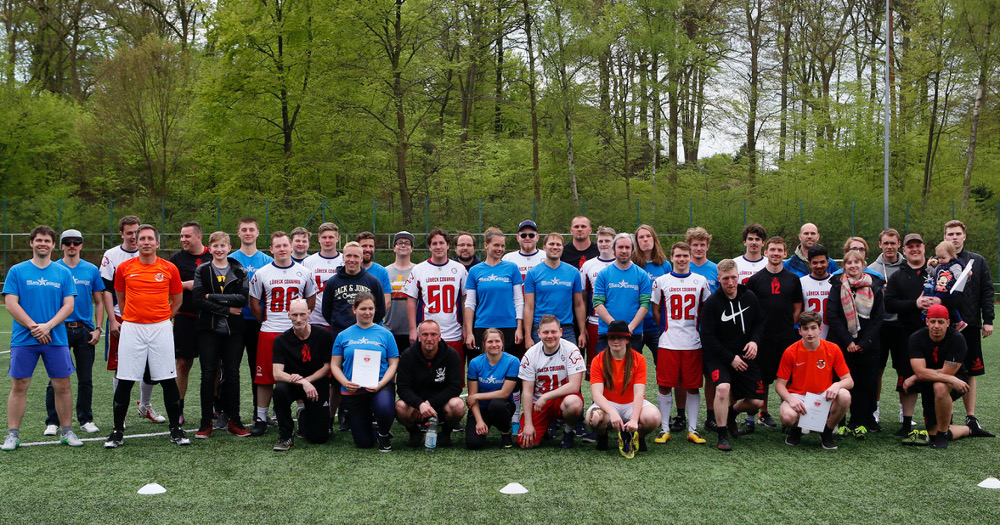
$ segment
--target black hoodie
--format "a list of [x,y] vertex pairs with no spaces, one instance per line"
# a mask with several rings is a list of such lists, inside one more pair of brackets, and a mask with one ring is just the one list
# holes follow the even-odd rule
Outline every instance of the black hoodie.
[[737,288],[736,297],[729,300],[721,286],[704,302],[700,316],[701,322],[701,339],[705,360],[730,365],[736,355],[745,358],[743,348],[749,342],[760,342],[763,330],[763,314],[758,300],[755,294],[740,283]]

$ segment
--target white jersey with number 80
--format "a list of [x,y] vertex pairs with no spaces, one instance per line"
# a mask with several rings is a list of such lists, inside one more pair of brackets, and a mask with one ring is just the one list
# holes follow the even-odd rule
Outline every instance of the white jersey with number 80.
[[310,270],[301,264],[292,262],[291,266],[282,268],[277,266],[273,262],[256,271],[250,285],[250,296],[259,300],[265,319],[261,326],[261,331],[271,333],[281,333],[292,327],[292,323],[288,316],[289,307],[292,300],[299,298],[305,299],[315,294],[315,284]]

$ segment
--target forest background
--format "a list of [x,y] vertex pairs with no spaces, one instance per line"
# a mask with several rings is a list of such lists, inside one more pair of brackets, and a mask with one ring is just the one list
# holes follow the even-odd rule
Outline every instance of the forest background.
[[792,239],[802,222],[815,222],[836,256],[843,239],[855,233],[875,242],[882,220],[884,106],[889,99],[891,226],[937,240],[944,221],[959,217],[970,226],[969,246],[998,267],[1000,132],[998,85],[1000,65],[1000,0],[894,0],[891,5],[890,82],[886,90],[886,4],[865,0],[0,0],[0,181],[3,269],[27,246],[21,235],[38,222],[103,235],[90,248],[111,246],[117,217],[133,212],[173,233],[188,219],[231,231],[238,217],[254,214],[267,232],[333,220],[347,233],[373,229],[382,239],[400,228],[423,233],[430,227],[479,231],[494,224],[511,233],[522,218],[535,218],[543,231],[567,231],[571,217],[581,213],[623,231],[648,222],[667,235],[701,224],[714,234],[712,259],[741,252],[739,234],[745,222],[762,222],[770,233]]

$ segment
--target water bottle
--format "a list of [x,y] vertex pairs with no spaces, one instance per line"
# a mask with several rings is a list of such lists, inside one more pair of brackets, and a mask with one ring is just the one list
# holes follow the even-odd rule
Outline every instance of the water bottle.
[[436,416],[433,416],[429,419],[427,431],[425,435],[425,453],[434,453],[437,444],[438,424],[438,420]]

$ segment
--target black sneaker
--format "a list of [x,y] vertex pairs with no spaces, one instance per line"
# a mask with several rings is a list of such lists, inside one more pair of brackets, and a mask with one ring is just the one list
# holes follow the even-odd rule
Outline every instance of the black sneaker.
[[721,435],[718,440],[717,448],[721,451],[731,451],[732,448],[727,437]]
[[970,427],[970,437],[995,437],[994,434],[983,429],[980,425],[977,418],[974,416],[966,416],[966,425]]
[[503,449],[508,449],[513,448],[513,438],[511,433],[501,433],[501,441]]
[[608,450],[608,437],[606,433],[604,434],[600,434],[596,436],[596,450],[600,451],[604,451]]
[[930,447],[932,449],[946,449],[951,435],[950,431],[948,431],[943,433],[939,432],[934,436],[933,441]]
[[575,431],[570,430],[568,431],[564,431],[560,444],[561,449],[569,449],[575,447]]
[[274,446],[272,450],[278,452],[283,452],[291,450],[294,446],[294,437],[288,437],[290,438],[279,440]]
[[595,443],[597,439],[596,434],[588,429],[582,420],[577,422],[574,429],[577,435],[583,443]]
[[713,431],[713,432],[718,430],[718,425],[714,418],[709,418],[711,419],[706,419],[704,423],[704,428],[707,430]]
[[737,420],[737,414],[732,411],[730,411],[727,417],[727,429],[730,436],[734,438],[740,436],[740,431],[739,426]]
[[408,446],[411,448],[420,448],[423,444],[423,435],[420,431],[418,427],[413,428],[415,429],[409,431]]
[[376,435],[377,437],[378,448],[380,452],[391,452],[392,449],[389,435],[384,435],[380,433]]
[[789,431],[785,439],[785,444],[791,446],[798,446],[801,442],[802,433],[801,428],[797,427],[792,427]]
[[187,438],[184,431],[179,427],[175,427],[170,429],[170,441],[180,446],[187,446],[191,444],[191,440]]
[[452,437],[453,431],[448,428],[444,428],[438,433],[437,446],[439,448],[448,448],[452,447]]
[[113,449],[117,448],[123,444],[123,432],[115,430],[111,433],[107,439],[104,444],[104,448],[109,449]]
[[823,449],[828,450],[837,450],[837,446],[834,441],[832,431],[825,431],[821,433],[821,440]]
[[897,437],[907,437],[914,428],[915,426],[911,420],[910,426],[902,425],[893,435]]
[[672,432],[679,432],[685,429],[687,425],[686,418],[681,416],[673,416],[670,421],[669,430]]
[[253,427],[250,432],[250,436],[257,437],[263,436],[266,432],[268,428],[267,422],[263,420],[258,417],[255,417]]
[[777,423],[771,416],[768,412],[761,412],[759,416],[758,421],[768,427],[773,428],[777,427]]
[[641,435],[639,437],[638,443],[638,447],[637,452],[647,452],[648,448],[646,442],[645,436]]
[[878,433],[883,431],[883,427],[881,426],[877,420],[872,420],[867,427],[868,432],[873,433]]

